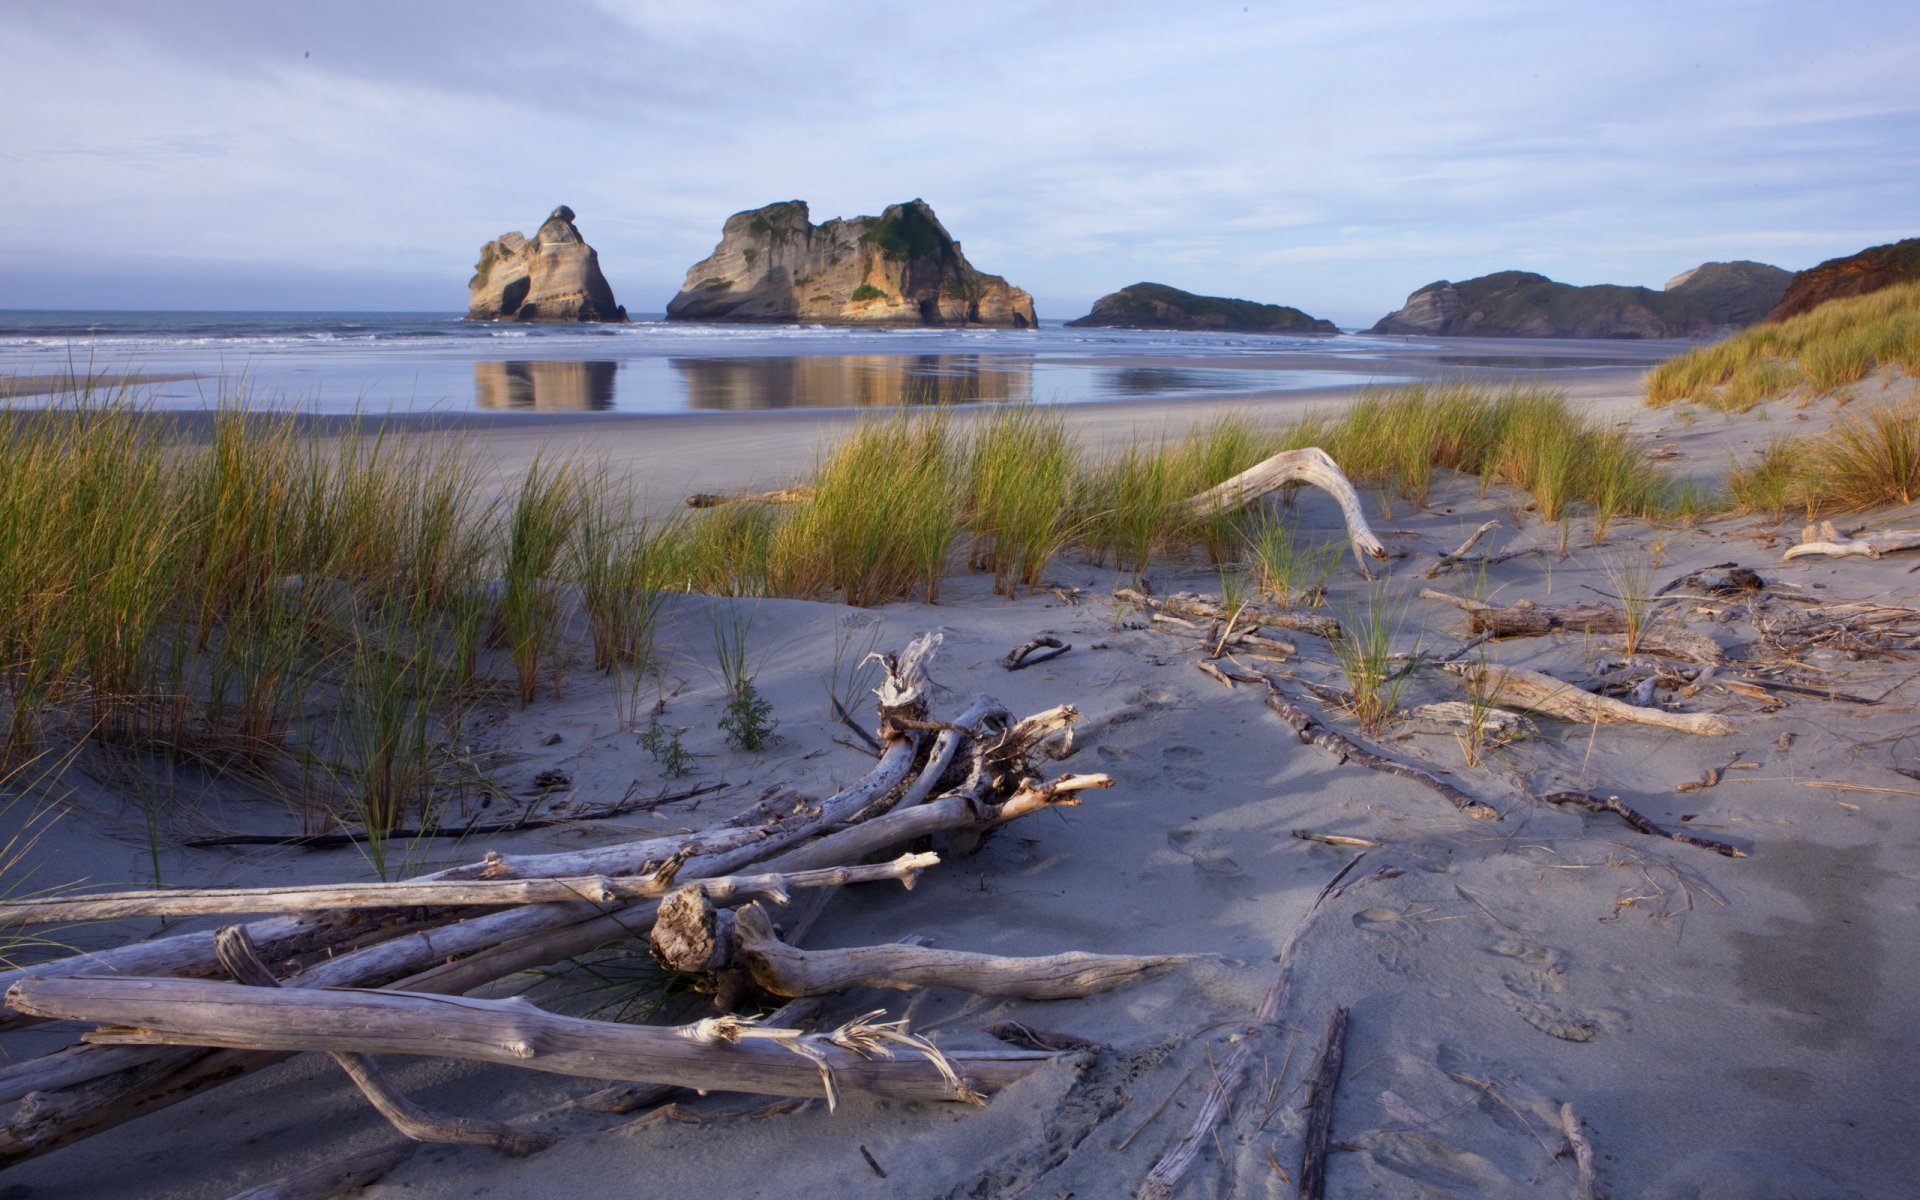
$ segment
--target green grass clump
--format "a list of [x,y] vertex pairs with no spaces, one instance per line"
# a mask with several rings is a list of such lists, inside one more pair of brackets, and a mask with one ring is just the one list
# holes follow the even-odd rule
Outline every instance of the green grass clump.
[[916,592],[935,602],[951,544],[958,531],[963,491],[962,457],[951,438],[947,416],[938,410],[921,414],[902,413],[863,424],[827,456],[812,477],[812,498],[794,507],[773,527],[768,554],[768,590],[775,595],[806,597],[839,591],[850,606],[872,606]]
[[1685,400],[1729,411],[1745,411],[1755,404],[1803,389],[1817,394],[1832,391],[1863,379],[1882,367],[1896,366],[1910,376],[1920,376],[1920,282],[1908,282],[1860,296],[1832,300],[1783,322],[1756,326],[1718,343],[1665,362],[1648,375],[1646,402],[1657,407]]
[[1027,405],[1008,405],[997,410],[976,428],[966,450],[967,498],[962,518],[974,541],[969,557],[972,568],[993,571],[996,593],[1012,596],[1021,587],[1035,587],[1050,560],[1065,546],[1076,526],[1072,505],[1078,461],[1078,449],[1059,411]]
[[1879,406],[1860,414],[1847,413],[1810,445],[1807,479],[1802,482],[1812,512],[1851,512],[1886,505],[1908,505],[1920,498],[1920,395],[1898,404]]

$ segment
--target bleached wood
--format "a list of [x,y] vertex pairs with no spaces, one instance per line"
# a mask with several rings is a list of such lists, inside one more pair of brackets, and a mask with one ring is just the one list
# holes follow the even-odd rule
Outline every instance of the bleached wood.
[[697,1089],[812,1097],[823,1096],[822,1065],[841,1089],[911,1100],[961,1100],[964,1090],[992,1092],[1029,1074],[1055,1056],[1017,1052],[957,1052],[947,1056],[962,1082],[958,1089],[931,1063],[922,1057],[870,1058],[837,1045],[830,1035],[794,1035],[813,1058],[783,1047],[776,1038],[704,1043],[696,1027],[651,1027],[554,1015],[527,1003],[384,991],[263,989],[196,980],[81,977],[24,980],[6,994],[9,1005],[42,1017],[98,1023],[91,1040],[116,1043],[202,1045],[251,1050],[410,1054],[480,1061],[593,1079],[668,1083]]
[[1855,536],[1847,536],[1838,532],[1830,520],[1816,525],[1807,525],[1803,530],[1801,542],[1784,551],[1782,561],[1814,556],[1879,558],[1888,553],[1905,550],[1920,549],[1920,530],[1882,530]]
[[737,910],[734,921],[735,953],[763,990],[788,997],[831,994],[859,986],[908,990],[920,987],[949,987],[980,995],[1040,1000],[1082,997],[1126,986],[1190,960],[1185,956],[1125,956],[1070,952],[1041,957],[1010,957],[896,944],[826,950],[800,950],[779,940],[766,913],[756,903]]
[[[1502,608],[1435,589],[1421,589],[1419,598],[1451,604],[1467,612],[1469,634],[1488,633],[1497,638],[1543,636],[1559,632],[1593,634],[1626,634],[1630,623],[1624,609],[1607,605],[1544,606],[1522,601]],[[1653,619],[1651,612],[1643,617],[1634,638],[1636,651],[1706,664],[1718,664],[1725,660],[1725,650],[1711,639],[1684,629],[1670,627]]]
[[[39,898],[0,904],[0,922],[31,923],[114,919],[141,916],[217,915],[256,912],[295,912],[423,906],[513,906],[581,900],[602,904],[661,897],[681,884],[657,874],[643,877],[592,876],[573,879],[420,881],[268,888],[180,889]],[[784,904],[791,890],[893,879],[909,880],[939,859],[908,856],[890,863],[843,867],[787,874],[730,875],[690,881],[716,900],[761,896]]]
[[1341,628],[1337,619],[1320,613],[1250,603],[1237,606],[1230,612],[1217,598],[1182,592],[1164,598],[1152,597],[1131,588],[1119,588],[1114,593],[1116,599],[1154,613],[1221,622],[1231,619],[1239,626],[1246,628],[1269,626],[1294,630],[1329,639],[1340,637]]
[[1584,691],[1573,685],[1540,672],[1491,664],[1449,664],[1448,669],[1461,675],[1475,692],[1503,706],[1522,708],[1578,722],[1646,724],[1706,736],[1726,735],[1737,731],[1738,725],[1727,717],[1705,713],[1674,713],[1659,709],[1634,705]]
[[1186,501],[1194,515],[1203,518],[1234,511],[1289,483],[1302,482],[1318,487],[1332,495],[1340,508],[1363,574],[1367,571],[1363,555],[1379,559],[1388,558],[1387,550],[1369,528],[1358,493],[1334,460],[1321,449],[1313,447],[1280,452]]

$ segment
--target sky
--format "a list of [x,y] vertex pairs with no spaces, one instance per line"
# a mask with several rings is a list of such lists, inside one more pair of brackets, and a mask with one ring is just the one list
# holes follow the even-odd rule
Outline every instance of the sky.
[[531,233],[557,204],[571,205],[619,299],[635,313],[660,312],[733,212],[804,198],[816,222],[924,197],[976,265],[1032,292],[1042,318],[1081,316],[1096,297],[1138,280],[1292,306],[1349,326],[1369,324],[1426,283],[1525,268],[1571,283],[1660,284],[1704,260],[1756,259],[1792,269],[1920,233],[1920,5],[1911,0],[1516,2],[1206,3],[684,0],[522,3],[0,0],[8,56],[0,103],[0,308],[465,310],[465,284],[483,242],[510,229]]

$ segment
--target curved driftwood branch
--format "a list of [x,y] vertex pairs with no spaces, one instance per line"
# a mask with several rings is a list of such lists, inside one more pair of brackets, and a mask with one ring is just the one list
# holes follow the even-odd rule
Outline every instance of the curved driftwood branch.
[[1266,687],[1265,705],[1291,727],[1302,742],[1316,745],[1346,761],[1352,761],[1371,769],[1413,780],[1438,793],[1464,814],[1477,820],[1500,820],[1498,811],[1455,786],[1416,766],[1381,755],[1355,740],[1327,727],[1281,691],[1270,677],[1263,677]]
[[1299,482],[1316,486],[1332,495],[1339,505],[1363,574],[1367,570],[1363,555],[1383,560],[1389,556],[1385,547],[1372,532],[1365,517],[1360,497],[1334,460],[1321,449],[1313,447],[1280,452],[1187,501],[1193,515],[1203,518],[1234,511],[1289,483]]
[[1831,521],[1803,528],[1802,541],[1783,552],[1782,561],[1811,556],[1879,558],[1888,553],[1905,550],[1920,549],[1920,530],[1882,530],[1854,537],[1839,533]]

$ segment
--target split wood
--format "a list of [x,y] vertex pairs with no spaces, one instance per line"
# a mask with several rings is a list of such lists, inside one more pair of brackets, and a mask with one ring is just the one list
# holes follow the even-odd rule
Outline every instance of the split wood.
[[[1007,671],[1015,671],[1058,657],[1072,648],[1056,637],[1043,635],[1034,638],[1013,649],[1003,660],[1001,664]],[[1035,655],[1034,651],[1049,647],[1053,653]]]
[[1746,852],[1730,844],[1662,828],[1615,796],[1599,797],[1584,793],[1567,791],[1541,794],[1538,799],[1548,803],[1582,808],[1595,813],[1617,815],[1638,832],[1709,850],[1730,858],[1747,858]]
[[1421,589],[1419,598],[1452,604],[1468,613],[1468,632],[1473,634],[1490,633],[1497,638],[1541,636],[1559,632],[1591,634],[1634,634],[1635,651],[1708,664],[1724,662],[1725,650],[1711,639],[1687,630],[1666,627],[1644,620],[1632,622],[1623,609],[1607,605],[1543,606],[1524,600],[1503,608],[1434,589]]
[[[1154,1165],[1138,1192],[1138,1200],[1165,1200],[1172,1196],[1243,1082],[1249,1062],[1261,1037],[1278,1026],[1288,1001],[1295,955],[1308,930],[1334,900],[1344,892],[1343,881],[1365,857],[1364,851],[1347,862],[1322,889],[1293,930],[1279,954],[1277,973],[1251,1020],[1240,1028],[1232,1051],[1209,1079],[1204,1097],[1190,1128]],[[1383,867],[1355,882],[1354,888],[1394,872]]]
[[1571,684],[1540,672],[1491,664],[1450,664],[1446,669],[1460,675],[1474,695],[1500,705],[1521,708],[1581,723],[1640,723],[1702,735],[1714,736],[1733,733],[1739,727],[1728,717],[1704,713],[1674,713],[1659,709],[1634,705],[1583,691]]
[[1343,1064],[1349,1011],[1344,1005],[1333,1010],[1323,1044],[1310,1076],[1309,1113],[1303,1147],[1297,1195],[1303,1200],[1322,1200],[1325,1189],[1326,1157],[1331,1128],[1334,1099]]
[[1804,527],[1801,542],[1789,548],[1782,556],[1783,562],[1810,556],[1879,558],[1888,553],[1920,548],[1920,530],[1884,530],[1851,537],[1839,533],[1830,521]]
[[1281,691],[1272,678],[1267,677],[1265,704],[1291,727],[1302,742],[1319,746],[1344,762],[1351,761],[1368,768],[1409,779],[1437,792],[1461,812],[1476,820],[1500,820],[1500,814],[1490,806],[1423,769],[1382,755],[1359,742],[1329,728]]
[[[448,999],[512,974],[648,933],[660,901],[625,897],[635,883],[643,895],[671,884],[696,884],[705,893],[745,891],[717,882],[750,866],[765,875],[849,868],[875,854],[896,853],[914,839],[944,830],[951,845],[1043,808],[1077,804],[1083,791],[1112,785],[1105,775],[1066,775],[1048,782],[1028,775],[1030,760],[1078,719],[1067,705],[1016,722],[991,699],[977,698],[957,722],[930,721],[928,668],[940,640],[929,634],[882,662],[887,676],[876,691],[884,752],[865,777],[817,804],[788,789],[772,788],[745,811],[704,831],[542,855],[494,854],[411,882],[494,884],[605,877],[618,898],[520,904],[491,913],[437,905],[274,916],[244,926],[263,956],[283,978],[274,992],[203,981],[220,970],[212,933],[174,935],[0,973],[0,987],[17,988],[19,1022],[53,1015],[51,995],[91,1006],[113,992],[109,1022],[160,1032],[70,1047],[43,1058],[0,1068],[0,1094],[20,1102],[0,1132],[0,1166],[52,1150],[264,1067],[300,1049],[370,1052],[414,1038],[430,1054],[431,1032],[453,1011],[473,1034],[475,1058],[499,1051],[489,1033],[557,1027],[589,1043],[598,1031],[546,1014]],[[872,1071],[825,1049],[828,1063],[847,1086],[876,1085],[922,1096],[953,1096],[929,1060]],[[823,1079],[805,1089],[810,1043],[784,1035],[747,1038],[760,1048],[741,1061],[750,1075],[767,1073],[761,1060],[800,1063],[799,1072],[772,1070],[794,1094],[819,1095]],[[336,1043],[308,1043],[304,1004],[334,1023]],[[981,1087],[1025,1072],[1022,1062],[982,1067]],[[677,1039],[660,1072],[677,1082],[686,1039]],[[584,1057],[542,1061],[558,1070],[578,1069],[593,1052],[561,1038]],[[355,1045],[361,1012],[376,1013],[373,1041]],[[857,1029],[843,1036],[857,1044],[906,1044]],[[167,1035],[161,1014],[186,1013],[194,1017]],[[249,1035],[233,1014],[245,1010],[264,1022]],[[725,1086],[700,1070],[685,1080],[692,1086]],[[169,1040],[218,1049],[164,1049]],[[395,992],[323,990],[392,987]]]

